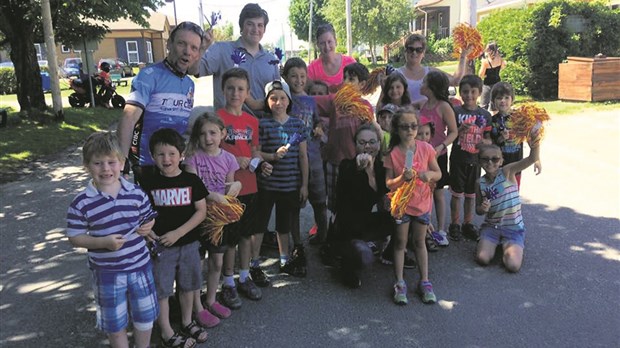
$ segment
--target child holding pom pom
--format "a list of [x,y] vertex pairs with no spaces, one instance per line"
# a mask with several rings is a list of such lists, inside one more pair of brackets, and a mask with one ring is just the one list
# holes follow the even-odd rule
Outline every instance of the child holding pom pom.
[[482,265],[487,265],[494,256],[497,245],[501,243],[503,247],[503,262],[506,269],[510,272],[517,272],[521,268],[523,256],[525,230],[521,213],[521,207],[517,181],[515,175],[535,163],[539,160],[539,147],[536,138],[530,141],[531,150],[527,158],[505,165],[503,161],[502,152],[497,145],[480,145],[478,156],[480,164],[485,171],[485,175],[478,180],[476,187],[476,213],[480,215],[485,214],[485,222],[481,225],[480,238],[476,252],[476,261]]

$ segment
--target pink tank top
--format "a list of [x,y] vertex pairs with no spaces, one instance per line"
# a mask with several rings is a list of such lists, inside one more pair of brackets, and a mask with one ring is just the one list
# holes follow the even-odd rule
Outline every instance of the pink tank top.
[[[444,142],[447,137],[447,126],[444,122],[438,110],[441,104],[441,100],[435,107],[431,109],[427,108],[427,103],[424,104],[420,110],[420,117],[426,117],[430,119],[434,124],[435,129],[435,133],[431,140],[432,147],[435,147]],[[440,154],[442,155],[446,153],[448,149],[443,148]]]

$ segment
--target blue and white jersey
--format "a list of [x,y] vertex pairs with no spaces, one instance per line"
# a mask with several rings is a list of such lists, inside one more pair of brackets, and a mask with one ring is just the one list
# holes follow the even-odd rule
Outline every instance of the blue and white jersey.
[[133,78],[130,95],[127,100],[127,104],[135,105],[143,109],[142,116],[135,126],[132,137],[130,152],[132,162],[136,162],[141,166],[154,165],[149,150],[149,138],[156,131],[163,128],[171,128],[182,134],[186,133],[188,125],[190,112],[193,107],[195,86],[193,81],[189,76],[177,74],[167,66],[167,62],[163,61],[141,70],[137,77]]

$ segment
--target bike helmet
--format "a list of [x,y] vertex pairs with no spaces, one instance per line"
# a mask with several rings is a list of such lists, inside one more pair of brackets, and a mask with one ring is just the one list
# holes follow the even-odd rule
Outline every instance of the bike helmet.
[[104,71],[105,72],[110,72],[110,64],[106,62],[102,62],[100,65],[100,70]]

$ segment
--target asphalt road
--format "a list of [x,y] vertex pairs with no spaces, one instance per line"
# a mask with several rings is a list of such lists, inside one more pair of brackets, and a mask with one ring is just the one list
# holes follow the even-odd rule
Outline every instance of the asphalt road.
[[[423,305],[410,289],[410,304],[402,307],[392,304],[391,297],[393,280],[392,269],[377,262],[364,276],[362,288],[354,290],[343,287],[331,270],[320,265],[316,248],[308,247],[310,264],[307,278],[301,279],[277,274],[275,253],[267,248],[265,265],[273,278],[273,286],[265,290],[260,302],[244,301],[243,306],[217,328],[209,330],[210,339],[200,347],[570,347],[620,347],[620,165],[620,113],[606,113],[554,117],[548,127],[542,153],[543,173],[536,177],[530,168],[523,174],[522,191],[524,216],[528,231],[524,265],[519,274],[508,274],[497,264],[484,268],[473,262],[474,242],[454,242],[448,247],[430,255],[430,276],[440,302],[434,305]],[[94,329],[95,316],[85,253],[70,246],[64,235],[66,208],[72,199],[85,185],[87,178],[80,164],[80,153],[75,148],[66,150],[57,160],[39,164],[40,170],[22,181],[0,185],[0,347],[105,347],[106,337]],[[311,226],[310,207],[303,211],[302,232]],[[406,279],[411,286],[417,278],[417,270],[406,270]]]

